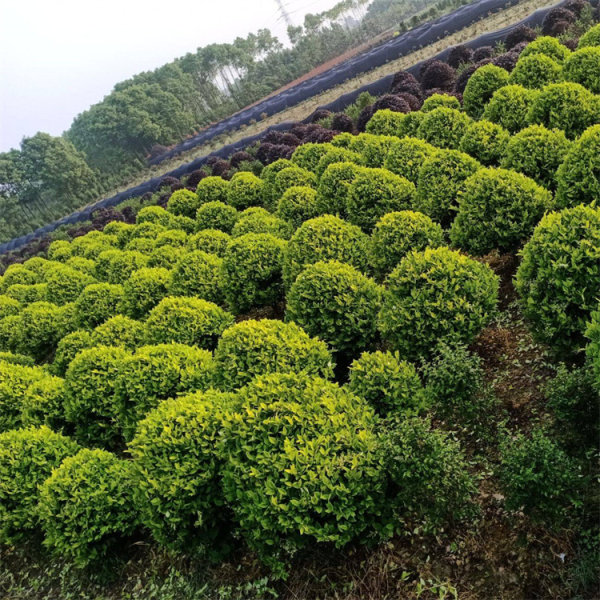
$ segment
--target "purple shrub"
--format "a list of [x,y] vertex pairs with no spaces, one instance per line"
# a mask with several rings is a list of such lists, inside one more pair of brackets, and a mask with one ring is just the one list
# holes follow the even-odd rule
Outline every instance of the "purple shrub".
[[292,147],[296,147],[301,144],[301,140],[295,135],[290,132],[285,132],[281,138],[281,144]]
[[136,220],[136,214],[133,208],[129,206],[126,206],[121,212],[123,216],[124,222],[130,224],[135,224]]
[[331,141],[335,136],[337,132],[329,129],[321,128],[317,130],[314,130],[308,135],[304,138],[304,143],[326,143]]
[[535,31],[531,28],[524,25],[520,25],[512,30],[505,38],[505,45],[507,49],[512,49],[518,44],[525,42],[527,43],[536,39],[537,35]]
[[95,229],[99,230],[103,230],[105,226],[109,223],[113,221],[124,221],[122,213],[118,211],[113,208],[102,208],[97,210],[92,213],[92,225]]
[[577,17],[574,13],[567,9],[562,7],[555,7],[546,14],[542,23],[542,33],[545,35],[557,35],[564,32],[570,24],[574,23]]
[[352,133],[354,129],[354,125],[351,118],[347,115],[343,113],[338,113],[333,116],[332,121],[332,129],[339,132],[347,132]]
[[403,100],[409,105],[411,111],[417,111],[421,108],[423,103],[422,98],[409,93],[400,93],[395,95]]
[[157,158],[163,154],[168,151],[168,147],[160,144],[155,144],[151,147],[148,158],[151,160]]
[[444,90],[451,90],[455,81],[456,73],[454,69],[448,64],[436,60],[431,62],[427,68],[423,73],[421,83],[422,89],[427,90],[433,88],[438,88]]
[[473,53],[471,49],[463,45],[459,45],[452,48],[448,56],[447,62],[451,67],[456,68],[461,64],[471,62]]
[[218,159],[212,166],[212,174],[216,176],[222,176],[232,167],[228,161],[222,159]]
[[482,46],[474,51],[473,56],[473,61],[477,63],[485,59],[490,59],[494,56],[494,51],[493,47],[489,46]]
[[570,11],[577,17],[579,17],[584,9],[590,4],[584,0],[568,0],[563,4],[563,8]]
[[357,121],[356,127],[359,132],[363,132],[366,130],[366,126],[369,120],[370,120],[374,113],[373,104],[364,108],[359,115]]
[[519,57],[517,53],[512,52],[508,52],[497,56],[492,60],[492,64],[502,68],[509,72],[513,70]]
[[394,94],[404,90],[404,86],[409,85],[418,85],[417,79],[410,73],[406,71],[400,71],[394,74],[390,90]]
[[253,159],[252,155],[244,151],[239,151],[235,153],[230,157],[230,163],[233,168],[238,168],[241,163],[245,161],[252,161]]
[[186,183],[187,187],[189,187],[195,190],[199,182],[207,176],[206,172],[200,169],[199,169],[192,172],[188,177]]
[[318,109],[311,115],[310,120],[311,123],[316,123],[321,120],[329,118],[332,114],[332,112],[326,109],[325,109],[319,108],[321,109]]
[[410,107],[406,101],[402,99],[395,95],[387,94],[378,98],[376,102],[373,105],[373,111],[376,112],[379,110],[386,109],[392,110],[394,112],[398,112],[407,113],[411,111]]

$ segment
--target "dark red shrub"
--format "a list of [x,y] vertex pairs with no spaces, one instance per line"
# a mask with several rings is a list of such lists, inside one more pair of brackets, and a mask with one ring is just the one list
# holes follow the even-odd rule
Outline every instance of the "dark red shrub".
[[452,48],[448,56],[447,62],[451,67],[456,68],[461,64],[468,63],[472,61],[473,51],[469,48],[463,45],[459,45]]
[[524,25],[520,25],[512,30],[505,38],[505,45],[507,49],[512,49],[518,44],[525,42],[529,42],[534,40],[537,36],[536,32],[531,28]]
[[374,113],[373,104],[364,108],[359,115],[357,122],[356,127],[359,132],[363,132],[366,130],[366,126],[369,120],[370,120]]
[[542,23],[542,33],[545,35],[557,35],[564,32],[570,24],[574,23],[577,17],[574,13],[567,9],[562,7],[554,7],[546,15]]
[[343,113],[338,113],[333,116],[332,121],[332,129],[339,132],[347,132],[352,133],[354,129],[354,125],[352,119],[347,115]]
[[317,123],[317,122],[330,117],[332,114],[332,112],[326,109],[319,108],[310,117],[310,122],[313,123]]
[[288,146],[279,144],[277,145],[270,145],[270,149],[267,158],[267,162],[264,164],[270,164],[275,161],[282,158],[289,159],[294,152],[295,148]]
[[473,61],[476,63],[485,59],[490,59],[494,56],[494,51],[493,47],[489,46],[483,46],[476,49],[473,54]]
[[569,50],[574,51],[577,49],[579,38],[572,38],[562,42],[564,46],[568,48]]
[[232,167],[228,161],[222,159],[218,159],[212,166],[212,174],[215,176],[222,176]]
[[95,229],[99,230],[103,230],[105,226],[109,223],[113,221],[124,221],[122,213],[118,211],[113,208],[102,208],[97,210],[92,213],[92,225]]
[[235,153],[230,157],[230,163],[233,168],[238,168],[241,163],[245,161],[252,161],[253,159],[252,155],[244,151],[239,151]]
[[206,172],[200,169],[191,172],[186,181],[186,186],[195,190],[199,182],[207,176]]
[[[337,134],[337,132],[329,129],[321,128],[317,130],[314,130],[310,133],[303,139],[304,143],[326,143],[331,141]],[[291,148],[292,152],[295,148]]]
[[121,211],[124,221],[129,224],[135,224],[136,220],[136,214],[133,208],[129,206],[127,206]]
[[408,93],[399,93],[395,95],[404,100],[410,107],[411,111],[415,111],[419,110],[422,106],[423,102],[422,97],[418,97],[412,94]]
[[152,192],[147,192],[141,196],[140,199],[140,203],[143,204],[148,202],[151,201],[151,200],[153,196]]
[[301,140],[295,135],[289,132],[285,132],[281,138],[281,144],[292,147],[296,147],[301,144]]
[[265,165],[270,164],[268,159],[274,145],[274,144],[267,142],[263,142],[259,147],[256,154],[256,158]]
[[174,191],[172,186],[181,186],[178,188],[176,187],[175,189],[181,189],[183,186],[177,178],[169,176],[165,176],[160,180],[159,184],[158,189],[161,189],[165,187],[169,187]]
[[395,95],[387,94],[378,98],[376,102],[373,105],[373,111],[376,112],[383,109],[388,109],[397,112],[408,113],[411,109],[407,102]]
[[570,11],[578,17],[581,16],[582,11],[590,4],[584,0],[568,0],[563,4],[563,8]]
[[67,233],[72,239],[85,235],[94,229],[91,224],[85,224],[83,225],[78,225],[67,230]]
[[518,53],[512,52],[508,52],[497,56],[492,60],[492,64],[508,71],[509,72],[513,70],[519,57]]
[[151,147],[150,152],[148,158],[151,160],[157,158],[163,154],[168,151],[168,147],[160,144],[155,144]]
[[456,73],[452,67],[446,63],[435,60],[437,61],[432,61],[423,74],[421,82],[421,86],[425,90],[433,88],[438,88],[444,90],[451,90],[455,81]]

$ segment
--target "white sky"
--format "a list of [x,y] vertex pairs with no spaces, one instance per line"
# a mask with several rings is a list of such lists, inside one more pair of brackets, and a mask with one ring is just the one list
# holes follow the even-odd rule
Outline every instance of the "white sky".
[[[150,70],[209,43],[227,42],[263,27],[269,28],[283,43],[287,42],[285,23],[280,17],[275,0],[108,0],[85,2],[78,0],[0,0],[0,152],[18,146],[22,138],[41,130],[57,136],[68,128],[75,116],[107,95],[116,83],[142,71]],[[338,0],[283,0],[295,24],[301,23],[306,12],[316,13],[332,7]]]

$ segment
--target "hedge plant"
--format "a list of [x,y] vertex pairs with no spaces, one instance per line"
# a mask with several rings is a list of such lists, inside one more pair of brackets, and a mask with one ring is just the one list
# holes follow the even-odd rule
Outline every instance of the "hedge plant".
[[456,96],[438,93],[434,93],[425,100],[421,108],[421,112],[429,112],[438,107],[445,107],[460,110],[461,108],[461,104],[459,100]]
[[509,132],[500,125],[484,119],[471,124],[467,129],[460,142],[459,150],[471,156],[485,166],[498,165],[504,153],[510,138]]
[[428,247],[434,248],[444,245],[444,233],[441,226],[422,213],[410,211],[401,211],[385,214],[377,223],[372,234],[369,247],[370,264],[378,278],[382,280],[397,266],[405,255],[411,251],[420,251]]
[[225,253],[228,244],[231,238],[230,236],[222,231],[214,229],[205,229],[193,235],[188,238],[188,251],[200,250],[210,254],[214,254],[222,258]]
[[292,166],[284,169],[276,174],[274,182],[274,193],[273,198],[276,206],[278,200],[289,187],[300,186],[316,187],[318,183],[318,178],[313,172],[298,166]]
[[584,332],[591,313],[597,306],[600,283],[600,208],[582,205],[546,215],[536,228],[531,238],[522,250],[522,260],[516,275],[515,284],[526,317],[536,338],[550,345],[561,355],[575,354],[585,346]]
[[401,137],[403,130],[402,124],[407,115],[403,113],[393,111],[389,109],[382,109],[375,112],[367,124],[366,131],[371,134],[378,135],[388,135]]
[[248,234],[269,234],[285,240],[289,239],[293,231],[292,224],[273,214],[261,207],[256,207],[245,210],[241,213],[237,222],[232,230],[232,237],[236,238]]
[[213,201],[227,202],[228,193],[230,182],[223,179],[217,176],[209,176],[204,178],[199,182],[196,190],[197,200],[190,214],[185,215],[193,218],[195,215],[198,208],[203,204]]
[[19,329],[14,333],[18,335],[18,346],[23,353],[30,355],[39,360],[47,358],[55,348],[60,338],[69,332],[67,325],[63,320],[66,316],[61,308],[54,304],[47,302],[35,302],[24,308],[19,315]]
[[562,67],[558,62],[546,55],[542,54],[534,54],[520,57],[515,67],[509,77],[509,83],[519,85],[531,89],[541,89],[547,84],[560,82],[563,78],[563,71]]
[[0,433],[0,542],[11,545],[22,541],[39,527],[37,507],[39,488],[66,457],[76,454],[79,448],[74,441],[44,426],[38,428],[32,427]]
[[317,187],[316,208],[319,215],[329,214],[343,218],[347,218],[347,199],[350,185],[363,167],[353,163],[343,162],[329,165],[321,176]]
[[0,295],[0,320],[7,316],[16,315],[20,312],[21,308],[21,304],[17,299],[10,297],[6,295]]
[[17,300],[21,306],[25,306],[34,302],[44,301],[47,296],[47,284],[43,283],[36,284],[29,285],[21,284],[14,284],[5,289],[5,296]]
[[104,322],[93,330],[91,338],[93,345],[114,346],[122,347],[126,349],[132,350],[139,346],[143,343],[145,332],[144,324],[138,321],[123,315],[115,315]]
[[534,228],[546,211],[552,208],[553,200],[550,193],[525,175],[504,169],[493,169],[487,168],[480,170],[466,181],[459,202],[458,212],[450,230],[450,238],[454,245],[475,254],[483,255],[493,250],[508,251],[517,249],[531,234]]
[[374,168],[382,168],[386,158],[392,146],[397,141],[397,137],[386,135],[375,135],[368,133],[362,133],[354,137],[350,147],[352,151],[359,153],[361,157],[361,164],[367,167]]
[[297,147],[291,157],[291,162],[297,166],[317,174],[318,165],[321,158],[335,147],[328,143],[306,143]]
[[0,361],[24,366],[35,366],[35,360],[31,357],[21,354],[10,352],[4,352],[0,351]]
[[404,137],[392,145],[384,163],[384,168],[397,175],[404,177],[415,184],[417,183],[418,175],[421,167],[426,160],[434,155],[437,150],[434,146],[418,138]]
[[101,562],[109,559],[122,547],[125,540],[134,533],[138,520],[132,497],[134,486],[131,462],[117,458],[114,454],[98,449],[83,449],[73,456],[68,456],[41,486],[38,510],[45,537],[44,544],[57,555],[72,561],[78,567],[101,566]]
[[168,287],[169,294],[176,296],[196,296],[212,302],[220,302],[223,297],[221,287],[221,272],[222,260],[217,256],[201,251],[193,251],[184,255],[177,263],[171,272]]
[[231,178],[227,191],[227,202],[233,207],[238,210],[244,210],[253,206],[262,206],[264,203],[264,193],[263,195],[264,181],[252,173],[248,172],[238,172]]
[[591,314],[591,320],[586,330],[586,337],[588,338],[589,342],[586,348],[586,352],[590,367],[594,374],[596,391],[600,394],[600,304],[597,310]]
[[577,47],[579,49],[590,47],[596,47],[600,46],[600,23],[595,25],[586,31],[580,38]]
[[388,341],[393,349],[399,351],[401,357],[409,360],[431,354],[437,344],[443,341],[456,341],[469,343],[494,316],[498,298],[498,279],[488,266],[446,248],[439,248],[409,253],[387,278],[382,307],[379,314],[378,326],[383,338]]
[[22,401],[30,385],[36,381],[44,377],[45,373],[40,367],[34,367],[24,366],[3,361],[0,361],[0,433],[12,429],[18,428],[21,424],[21,413]]
[[93,328],[102,323],[116,313],[124,298],[124,291],[122,286],[117,284],[99,283],[87,286],[80,294],[75,302],[78,324],[84,328]]
[[84,349],[89,348],[93,345],[92,335],[89,331],[83,330],[77,330],[66,335],[58,342],[53,361],[49,368],[52,373],[58,376],[64,376],[70,363],[77,354]]
[[363,163],[363,159],[359,153],[343,148],[332,147],[320,159],[315,170],[316,175],[320,178],[329,165],[344,162],[351,162],[359,165]]
[[469,79],[465,88],[463,95],[463,103],[465,112],[472,118],[480,118],[483,114],[485,106],[496,91],[504,86],[508,83],[509,75],[506,70],[492,64],[487,64],[477,69]]
[[[31,285],[38,283],[40,280],[40,276],[35,272],[28,269],[19,263],[15,263],[7,267],[0,281],[0,291],[3,293],[9,287],[16,284]],[[59,263],[52,264],[53,268],[57,268],[61,266]]]
[[134,271],[136,271],[147,266],[149,258],[140,252],[130,250],[126,251],[114,249],[102,252],[98,257],[96,263],[96,275],[99,280],[114,284],[124,284]]
[[321,214],[317,206],[317,191],[313,188],[305,186],[294,186],[286,190],[278,202],[277,213],[280,218],[290,223],[295,230],[298,227],[305,221]]
[[225,330],[218,343],[214,356],[216,367],[215,382],[220,389],[234,390],[246,384],[256,376],[267,373],[280,372],[303,372],[308,374],[329,377],[333,375],[333,365],[332,358],[324,342],[310,337],[300,327],[293,323],[286,323],[276,320],[263,319],[259,321],[249,320],[238,323]]
[[81,292],[86,286],[96,282],[92,276],[67,266],[56,263],[52,268],[47,271],[45,277],[47,297],[48,301],[58,305],[63,305],[69,302],[75,301]]
[[439,107],[427,113],[423,113],[416,135],[418,137],[439,148],[457,149],[466,130],[471,123],[471,118],[466,114],[455,109],[444,107]]
[[520,85],[513,84],[505,86],[496,91],[486,106],[483,114],[483,118],[504,127],[507,131],[514,134],[525,127],[529,124],[528,117],[529,111],[532,104],[539,94],[539,91],[526,88]]
[[[159,225],[166,229],[170,229],[173,224],[173,215],[161,206],[155,205],[143,207],[137,214],[136,219],[136,224],[139,225],[149,223]],[[191,196],[194,193],[187,190],[178,190],[178,192],[188,192]]]
[[570,55],[570,50],[565,46],[560,43],[558,39],[550,36],[540,36],[528,43],[521,53],[520,56],[521,58],[533,55],[543,54],[549,57],[561,64]]
[[210,229],[215,229],[230,234],[233,227],[237,221],[239,214],[235,207],[219,201],[212,201],[204,204],[197,210],[196,217],[197,226],[199,230]]
[[123,312],[128,316],[135,318],[143,317],[164,297],[168,294],[168,287],[171,281],[171,272],[163,268],[142,268],[132,273],[129,279],[124,284],[124,289]]

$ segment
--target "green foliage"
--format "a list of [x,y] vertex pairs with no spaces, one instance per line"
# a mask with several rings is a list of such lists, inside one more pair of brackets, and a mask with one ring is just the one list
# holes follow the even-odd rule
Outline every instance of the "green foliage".
[[439,527],[447,523],[473,516],[475,512],[474,498],[477,492],[476,482],[469,472],[469,464],[459,444],[444,431],[433,429],[430,420],[415,417],[407,419],[397,419],[384,437],[383,448],[386,469],[393,484],[389,493],[393,498],[393,504],[400,515],[416,517],[423,520],[428,527]]
[[276,304],[283,296],[282,278],[283,256],[286,242],[272,235],[257,233],[250,233],[234,239],[229,244],[222,263],[221,278],[223,293],[227,303],[232,310],[238,314],[254,307]]
[[96,327],[92,333],[92,339],[93,345],[112,346],[122,347],[126,349],[132,350],[141,345],[145,335],[145,329],[144,324],[123,315],[115,315]]
[[420,139],[411,137],[404,137],[396,142],[392,145],[384,163],[384,168],[397,175],[404,177],[415,184],[417,183],[418,175],[421,167],[426,160],[434,155],[437,150],[435,147]]
[[585,88],[577,83],[567,82],[547,85],[532,102],[527,118],[530,124],[541,124],[550,129],[558,128],[563,130],[568,138],[572,139],[582,134],[585,129],[598,122],[600,118],[600,105],[594,95]]
[[275,203],[283,194],[290,187],[300,186],[317,187],[318,179],[316,175],[313,172],[298,166],[290,166],[278,172],[275,177],[274,186],[274,196]]
[[0,352],[0,361],[24,366],[30,366],[30,367],[35,365],[34,359],[28,356],[21,354],[9,352]]
[[54,240],[48,248],[48,256],[49,260],[62,262],[65,261],[72,256],[72,249],[70,241],[60,240]]
[[208,389],[212,384],[214,365],[211,353],[201,348],[172,343],[139,347],[134,354],[123,358],[116,387],[115,401],[119,411],[118,422],[127,440],[131,438],[139,421],[163,400],[175,397],[183,393]]
[[237,210],[244,210],[253,206],[262,206],[264,203],[264,195],[263,191],[264,185],[264,181],[252,173],[246,172],[239,172],[234,175],[229,183],[227,194],[227,202]]
[[137,318],[143,317],[167,295],[171,280],[171,272],[163,268],[143,268],[133,272],[128,280],[124,283],[124,291],[123,310],[128,317]]
[[162,232],[157,235],[155,243],[156,247],[159,248],[167,246],[170,247],[182,248],[186,246],[187,242],[187,233],[181,229],[168,229]]
[[582,205],[546,215],[536,228],[531,239],[522,250],[522,260],[516,275],[515,284],[526,317],[536,338],[550,345],[560,354],[578,353],[585,345],[583,334],[591,313],[597,306],[600,283],[600,209]]
[[273,208],[280,196],[275,184],[277,174],[282,170],[295,165],[288,159],[280,159],[266,166],[262,171],[260,176],[264,183],[263,194],[264,192],[265,207]]
[[430,217],[444,227],[448,227],[453,221],[457,208],[457,202],[468,178],[476,173],[480,166],[476,160],[468,155],[457,150],[440,150],[424,161],[419,173],[416,196],[413,205],[415,209]]
[[111,250],[103,251],[98,257],[96,264],[96,275],[99,280],[114,284],[124,284],[134,272],[147,266],[149,258],[140,252],[130,250],[126,251],[113,249]]
[[284,373],[288,372],[303,373],[325,377],[331,377],[333,373],[333,365],[332,358],[324,342],[310,337],[294,323],[286,323],[276,320],[263,319],[259,321],[253,320],[242,321],[225,330],[219,341],[214,355],[216,366],[215,381],[219,388],[227,390],[234,390],[245,385],[258,375],[277,372]]
[[287,240],[291,236],[293,229],[292,225],[261,207],[253,207],[242,212],[232,231],[232,237],[236,238],[248,234],[269,234],[278,238]]
[[438,107],[445,107],[460,110],[461,106],[460,101],[454,96],[446,94],[434,93],[425,100],[422,105],[421,112],[429,112]]
[[103,232],[94,230],[82,236],[76,237],[71,243],[73,254],[72,255],[95,260],[98,255],[104,250],[109,249],[117,245],[117,237],[106,235]]
[[466,130],[471,123],[470,117],[466,114],[455,109],[444,107],[438,107],[427,113],[425,113],[420,122],[416,135],[434,146],[441,148],[457,149]]
[[62,430],[65,425],[63,404],[64,400],[64,379],[48,375],[34,381],[28,387],[21,400],[21,420],[24,427],[45,425],[56,431]]
[[316,207],[319,214],[330,214],[342,218],[346,218],[347,214],[347,199],[350,185],[362,168],[354,163],[344,162],[329,165],[321,176],[317,189]]
[[54,374],[60,376],[64,376],[70,363],[73,359],[81,350],[89,348],[93,345],[93,340],[90,332],[83,330],[78,330],[66,335],[58,342],[53,362],[50,366],[50,371]]
[[412,250],[421,251],[428,247],[434,248],[444,245],[444,233],[441,226],[422,213],[410,211],[402,211],[385,214],[378,222],[372,234],[369,249],[370,263],[379,279],[384,279],[400,262],[405,255]]
[[[160,223],[148,221],[135,225],[128,235],[129,239],[127,247],[135,240],[141,238],[148,238],[155,241],[159,235],[170,227],[171,223],[171,219],[169,219],[168,226],[161,225]],[[164,216],[165,213],[159,213]]]
[[0,295],[0,320],[7,316],[16,315],[20,312],[21,308],[21,304],[17,299],[10,297],[6,295]]
[[228,193],[230,182],[217,176],[209,176],[201,180],[197,187],[197,202],[193,209],[192,213],[186,216],[194,217],[199,206],[208,202],[215,201],[227,202]]
[[222,461],[216,456],[224,415],[232,401],[229,394],[209,390],[162,402],[139,423],[136,434],[129,446],[136,469],[135,499],[143,523],[162,546],[190,554],[212,552],[217,544],[223,544],[224,524],[224,502],[220,484]]
[[84,445],[113,446],[119,439],[119,431],[115,426],[119,413],[115,397],[117,378],[123,363],[129,353],[122,348],[98,346],[80,351],[72,360],[66,372],[64,391],[64,404],[65,418],[74,425],[75,437]]
[[553,59],[546,55],[542,54],[532,54],[527,56],[521,56],[509,77],[508,83],[519,85],[531,89],[541,89],[547,84],[560,82],[563,78],[563,69],[561,65]]
[[[47,285],[44,283],[40,283],[31,285],[19,284],[14,284],[5,289],[6,296],[17,300],[23,307],[34,302],[39,302],[45,300],[47,296]],[[80,260],[87,260],[85,259],[77,259]]]
[[318,216],[320,212],[317,207],[317,190],[306,186],[294,186],[285,191],[278,204],[277,213],[280,218],[291,223],[294,229],[298,227],[305,221]]
[[212,202],[208,202],[199,208],[196,215],[196,221],[199,230],[210,229],[215,229],[230,234],[233,227],[237,221],[239,215],[237,210],[233,206],[217,201]]
[[74,454],[79,450],[77,444],[68,438],[52,431],[47,427],[31,428],[9,431],[0,434],[0,540],[4,545],[22,541],[29,534],[36,530],[39,524],[36,510],[40,487],[65,458]]
[[371,118],[367,124],[366,131],[371,134],[378,135],[388,135],[401,137],[403,132],[402,125],[407,115],[387,109],[378,110]]
[[376,334],[376,321],[381,299],[381,290],[375,282],[349,265],[334,261],[316,263],[307,267],[299,274],[287,295],[286,319],[296,322],[310,335],[325,341],[337,352],[353,355],[371,346]]
[[48,302],[36,302],[24,308],[19,317],[19,330],[14,332],[18,340],[18,346],[22,352],[40,360],[48,357],[62,336],[68,333],[65,329],[64,315],[60,307]]
[[385,169],[373,168],[365,168],[358,173],[350,185],[347,203],[348,218],[351,223],[360,227],[366,232],[371,232],[376,223],[384,214],[398,210],[403,210],[411,208],[416,192],[414,184],[403,177],[396,175]]
[[18,428],[21,424],[21,410],[22,400],[26,393],[29,386],[35,381],[44,377],[44,373],[41,368],[18,365],[3,361],[0,361],[0,433],[12,429]]
[[[172,193],[167,204],[167,210],[171,213],[178,216],[186,216],[191,218],[195,217],[196,212],[200,205],[213,199],[209,197],[208,191],[200,198],[201,194],[194,193],[193,191],[186,189],[180,189]],[[220,181],[225,181],[219,178],[215,178]],[[206,185],[207,191],[210,186]]]
[[561,130],[549,130],[542,126],[532,125],[520,131],[511,138],[506,148],[501,167],[517,171],[531,178],[543,187],[552,190],[556,189],[556,173],[572,145]]
[[321,177],[329,165],[337,163],[349,162],[361,165],[363,160],[360,154],[344,148],[333,147],[321,157],[315,171],[318,177]]
[[186,249],[181,247],[171,246],[166,245],[166,246],[157,247],[148,254],[148,260],[145,266],[152,268],[159,268],[172,269],[177,263],[186,253]]
[[501,447],[501,461],[497,472],[506,498],[506,507],[510,510],[521,510],[533,519],[551,525],[560,523],[577,501],[578,491],[578,470],[575,462],[567,456],[563,450],[540,430],[536,428],[529,438],[521,434],[505,438]]
[[463,152],[471,156],[485,166],[497,165],[504,153],[510,138],[508,131],[498,124],[487,120],[482,119],[471,124],[467,129],[461,140],[459,149]]
[[240,410],[232,415],[226,427],[225,455],[229,460],[224,464],[223,483],[225,496],[230,503],[247,543],[274,567],[283,568],[280,560],[300,549],[318,543],[329,543],[339,548],[354,540],[363,541],[390,532],[391,526],[385,506],[385,479],[377,432],[378,420],[371,408],[346,390],[319,378],[293,374],[275,374],[261,377],[240,392]]
[[212,302],[219,302],[222,298],[220,269],[221,271],[222,261],[218,256],[199,251],[194,251],[186,254],[178,261],[171,273],[168,289],[170,295],[181,296],[196,296]]
[[176,297],[169,297],[162,300],[150,313],[145,323],[145,338],[149,344],[161,344],[173,342],[195,346],[212,350],[216,345],[218,339],[225,329],[232,325],[234,321],[234,317],[215,304],[199,298]]
[[[152,206],[147,206],[143,208],[137,213],[136,222],[139,225],[149,223],[159,225],[167,229],[171,228],[173,224],[173,214],[161,206],[154,205]],[[188,193],[193,195],[193,193],[188,190],[177,190],[180,191],[187,191]]]
[[117,245],[121,245],[126,238],[133,227],[131,224],[120,221],[112,221],[105,226],[103,230],[105,234],[116,236],[117,240]]
[[367,256],[368,238],[359,228],[331,215],[325,215],[307,221],[296,231],[285,249],[283,265],[283,279],[285,287],[289,289],[299,273],[307,266],[320,261],[335,260],[347,263],[360,270],[364,270],[367,265]]
[[362,158],[362,162],[366,167],[375,168],[382,168],[386,158],[393,144],[397,142],[397,137],[386,135],[375,135],[368,133],[362,133],[354,137],[350,147],[351,150],[360,154]]
[[509,170],[488,168],[480,170],[466,181],[459,202],[458,212],[450,231],[450,237],[454,245],[475,254],[482,255],[494,249],[505,251],[515,250],[530,236],[534,228],[546,211],[552,208],[553,199],[549,192],[524,175]]
[[365,352],[357,359],[353,361],[350,367],[348,386],[352,393],[368,402],[378,414],[384,417],[406,414],[419,411],[423,408],[425,399],[423,386],[415,368],[411,363],[401,360],[397,353],[376,351],[378,352]]
[[560,43],[558,39],[550,36],[540,36],[528,44],[522,52],[521,51],[520,57],[526,57],[532,55],[536,55],[540,54],[548,56],[560,64],[570,55],[570,50],[565,46]]
[[8,288],[15,284],[32,285],[39,282],[39,276],[33,271],[26,268],[23,265],[16,263],[8,266],[0,281],[0,291],[4,292]]
[[221,231],[214,229],[205,229],[195,234],[188,239],[188,249],[192,251],[199,250],[210,254],[214,254],[222,258],[224,255],[228,244],[231,239],[229,235]]
[[379,329],[382,335],[403,358],[411,359],[429,355],[440,341],[469,343],[494,316],[498,297],[498,279],[488,266],[446,248],[439,248],[409,253],[388,277],[382,308],[379,315]]
[[580,37],[578,44],[577,49],[580,49],[590,47],[596,47],[600,46],[600,23],[592,27]]
[[93,277],[96,275],[95,270],[96,265],[95,260],[84,258],[79,256],[75,256],[68,259],[64,264],[68,266],[80,271],[84,272]]
[[587,129],[573,144],[564,161],[557,171],[558,187],[556,197],[556,203],[559,208],[575,207],[579,204],[588,204],[600,198],[600,125],[596,125]]
[[87,286],[97,281],[94,278],[87,274],[62,264],[56,263],[52,268],[47,271],[45,278],[47,285],[47,300],[55,304],[60,305],[75,301],[83,289]]
[[133,502],[133,470],[130,462],[118,459],[115,455],[103,450],[83,449],[73,456],[67,457],[40,488],[39,514],[45,536],[44,544],[58,555],[74,562],[76,566],[100,565],[99,561],[108,559],[134,531],[137,525],[137,517]]
[[514,134],[528,125],[528,113],[533,102],[540,93],[536,90],[528,89],[520,85],[506,85],[495,92],[485,108],[483,115],[484,118],[503,127],[509,132]]
[[81,293],[75,302],[78,324],[84,328],[93,328],[107,320],[111,316],[116,313],[124,298],[124,291],[122,286],[117,284],[99,283],[87,286]]
[[469,79],[463,94],[464,111],[472,118],[481,118],[483,114],[485,106],[496,91],[504,86],[508,83],[509,75],[507,71],[499,67],[492,64],[487,64],[477,69]]
[[302,168],[317,174],[319,163],[322,157],[335,147],[328,143],[306,143],[297,147],[291,158],[292,163]]

